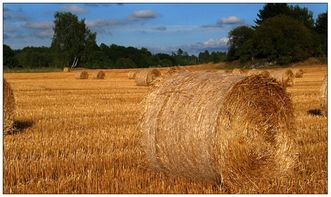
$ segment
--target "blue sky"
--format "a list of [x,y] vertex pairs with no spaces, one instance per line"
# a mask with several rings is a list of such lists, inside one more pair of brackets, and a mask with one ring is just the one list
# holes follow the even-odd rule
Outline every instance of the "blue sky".
[[[211,50],[227,50],[227,36],[229,31],[233,28],[240,25],[253,25],[259,11],[264,4],[253,3],[249,4],[227,4],[223,3],[215,4],[204,4],[200,3],[190,4],[149,4],[145,3],[137,4],[66,4],[16,3],[14,4],[4,3],[4,22],[4,43],[15,49],[22,48],[28,46],[50,46],[53,33],[53,27],[54,13],[57,11],[69,11],[76,15],[81,19],[84,18],[87,25],[92,31],[97,32],[97,44],[104,43],[108,45],[114,44],[126,46],[145,47],[154,52],[168,52],[175,51],[180,48],[192,54],[195,54],[206,49]],[[306,7],[313,12],[314,20],[321,13],[327,11],[327,4],[298,4],[302,7]]]

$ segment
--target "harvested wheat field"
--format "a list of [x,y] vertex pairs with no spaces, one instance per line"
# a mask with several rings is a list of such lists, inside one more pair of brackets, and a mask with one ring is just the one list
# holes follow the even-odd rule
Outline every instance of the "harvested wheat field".
[[[159,87],[137,86],[134,80],[128,79],[128,73],[132,70],[104,70],[107,77],[103,80],[77,80],[75,77],[79,71],[40,73],[5,73],[4,75],[14,92],[16,109],[15,114],[16,133],[4,136],[3,173],[3,190],[5,194],[14,193],[155,193],[296,193],[327,193],[327,118],[322,115],[320,107],[320,91],[327,69],[326,65],[301,66],[305,72],[302,78],[295,78],[294,85],[285,89],[293,105],[294,122],[287,126],[294,127],[293,146],[296,151],[293,173],[289,173],[280,179],[276,177],[255,186],[255,182],[241,187],[241,178],[230,170],[217,169],[204,167],[203,162],[201,169],[212,170],[221,170],[225,179],[217,177],[215,181],[207,181],[205,174],[194,169],[188,176],[189,163],[177,172],[168,164],[172,160],[162,160],[161,171],[151,167],[144,134],[140,128],[145,107],[144,102],[149,93]],[[260,169],[267,170],[271,165],[263,162],[263,153],[258,145],[254,155],[244,154],[234,154],[224,168],[238,170],[235,165],[244,166],[243,170],[250,170],[248,176],[257,175],[262,172],[246,167],[244,162],[249,160],[254,163],[255,159],[249,158],[259,158]],[[208,91],[202,96],[205,100],[199,100],[199,93],[195,92],[191,96],[188,88],[188,93],[177,101],[176,107],[187,97],[194,96],[195,100],[201,103],[201,110],[185,108],[187,115],[194,117],[203,112],[206,102],[214,102],[212,98],[206,99]],[[153,127],[170,128],[187,127],[198,128],[197,122],[187,121],[181,124],[163,121],[161,125],[154,123]],[[204,140],[212,139],[211,144],[222,138],[221,134],[213,138],[200,136]],[[172,109],[165,106],[162,113],[170,113]],[[230,112],[237,105],[234,100],[229,107]],[[187,149],[187,157],[195,152]],[[171,151],[176,151],[180,144],[176,144]],[[237,139],[236,144],[240,147],[242,141]],[[243,182],[250,182],[246,177],[242,177]],[[174,158],[179,167],[180,158]],[[251,76],[237,75],[241,79]],[[209,65],[207,70],[217,70]],[[224,163],[210,166],[222,167]],[[165,69],[160,69],[161,73],[169,72]],[[218,72],[207,72],[214,76]],[[203,159],[203,154],[199,153],[198,157]],[[190,66],[188,70],[194,70],[194,66]],[[185,148],[190,148],[188,144],[183,144]],[[199,73],[204,68],[198,67]],[[174,113],[178,118],[182,115]],[[198,147],[190,147],[196,151]],[[277,151],[277,149],[271,149],[267,151]],[[237,122],[238,129],[242,127]],[[90,73],[98,71],[92,69]],[[263,147],[270,147],[266,143]],[[165,91],[165,96],[170,93]],[[232,153],[237,151],[233,148]],[[216,154],[215,157],[223,155]]]

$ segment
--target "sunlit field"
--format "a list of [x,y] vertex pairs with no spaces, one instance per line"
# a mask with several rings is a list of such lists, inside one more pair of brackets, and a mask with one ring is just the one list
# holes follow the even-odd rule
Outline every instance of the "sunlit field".
[[[191,180],[181,177],[170,176],[150,170],[141,143],[142,132],[137,129],[140,116],[144,108],[140,103],[152,87],[136,86],[134,80],[129,80],[127,76],[130,69],[120,70],[106,70],[106,78],[102,80],[91,79],[98,70],[88,70],[90,75],[89,79],[83,80],[76,79],[77,72],[21,73],[5,73],[4,76],[11,85],[14,92],[16,103],[16,119],[15,124],[17,128],[14,134],[4,136],[4,160],[3,187],[4,193],[178,193],[229,193],[226,188],[202,181]],[[287,180],[280,182],[271,190],[260,189],[260,193],[327,193],[327,118],[319,114],[320,102],[320,89],[323,78],[327,71],[326,65],[300,65],[305,72],[303,78],[296,78],[294,86],[287,89],[291,96],[295,111],[297,135],[296,142],[299,152],[299,158],[294,176]],[[189,70],[217,70],[217,65],[188,66]]]

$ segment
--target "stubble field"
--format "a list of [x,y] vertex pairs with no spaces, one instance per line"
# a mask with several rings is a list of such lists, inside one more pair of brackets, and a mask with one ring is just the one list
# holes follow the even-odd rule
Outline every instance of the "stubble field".
[[[231,192],[222,187],[217,186],[201,181],[189,180],[185,178],[169,176],[149,170],[141,143],[142,134],[137,128],[143,107],[139,104],[148,93],[149,87],[136,86],[134,80],[127,79],[127,73],[131,70],[106,70],[106,80],[81,80],[75,79],[76,72],[64,73],[60,72],[46,73],[5,73],[4,75],[14,91],[16,103],[16,123],[17,130],[14,134],[4,136],[3,173],[3,193],[224,193]],[[303,78],[296,78],[295,85],[287,89],[291,96],[295,111],[297,133],[296,142],[299,152],[299,158],[294,177],[279,183],[271,189],[261,188],[261,193],[327,193],[327,118],[307,111],[316,112],[319,107],[320,88],[324,76],[327,71],[326,65],[310,65],[301,67],[306,72]],[[196,67],[196,69],[214,69],[207,67]],[[97,72],[91,69],[90,74]]]

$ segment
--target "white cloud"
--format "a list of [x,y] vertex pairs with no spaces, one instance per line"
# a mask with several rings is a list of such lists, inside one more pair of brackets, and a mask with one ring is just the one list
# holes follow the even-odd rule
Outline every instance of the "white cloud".
[[87,10],[80,7],[76,5],[67,5],[65,6],[64,6],[63,10],[66,11],[72,12],[75,13],[86,13],[87,11]]
[[109,19],[98,19],[94,20],[86,20],[86,25],[91,28],[96,27],[113,26],[118,25],[122,25],[127,24],[127,21],[123,20]]
[[53,31],[45,30],[47,31],[42,31],[37,33],[36,35],[37,37],[42,39],[45,38],[52,38],[53,34]]
[[16,21],[27,21],[28,19],[28,17],[24,14],[22,9],[14,10],[10,9],[5,7],[4,10],[3,17],[4,15],[4,20],[7,21],[5,20]]
[[133,12],[129,17],[129,19],[150,19],[155,18],[159,15],[157,13],[151,10],[137,10]]
[[230,17],[222,18],[216,23],[221,25],[226,24],[237,24],[242,22],[241,19],[235,16],[228,16]]
[[166,31],[167,29],[167,27],[163,26],[160,26],[153,28],[154,30],[161,31]]
[[53,23],[51,22],[28,22],[23,26],[30,29],[39,29],[44,30],[51,29],[53,27]]
[[222,38],[216,39],[210,39],[202,43],[202,46],[206,48],[212,48],[226,46],[228,42],[229,39],[226,37]]

